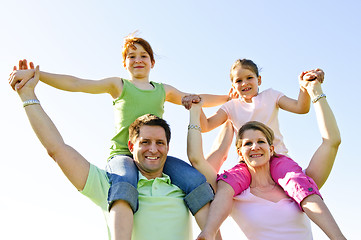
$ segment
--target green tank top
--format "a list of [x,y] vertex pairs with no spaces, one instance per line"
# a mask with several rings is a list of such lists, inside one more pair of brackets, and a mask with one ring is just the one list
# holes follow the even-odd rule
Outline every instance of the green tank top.
[[149,82],[155,87],[151,90],[143,90],[138,88],[128,80],[123,79],[123,89],[120,97],[113,101],[115,117],[115,127],[116,135],[111,140],[111,148],[110,158],[116,155],[122,154],[131,155],[131,154],[128,148],[129,130],[129,126],[139,117],[145,114],[153,114],[159,117],[162,117],[164,112],[164,104],[166,95],[164,87],[161,83]]

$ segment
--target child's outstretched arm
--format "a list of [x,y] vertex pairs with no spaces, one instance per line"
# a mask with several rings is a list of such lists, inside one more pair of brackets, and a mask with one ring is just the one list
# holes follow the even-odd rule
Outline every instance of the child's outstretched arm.
[[[96,80],[84,79],[68,75],[48,73],[46,72],[40,71],[40,81],[41,81],[49,85],[62,90],[74,92],[82,92],[96,94],[104,93],[108,93],[114,98],[118,98],[122,90],[123,84],[120,78],[116,77],[106,78],[100,80]],[[10,77],[9,82],[14,90],[16,85],[18,90],[27,83],[26,82],[34,76],[34,69],[27,69],[26,64],[26,60],[19,60],[19,70],[14,70]]]
[[212,130],[226,122],[228,118],[228,116],[224,110],[220,109],[215,113],[215,114],[208,118],[207,118],[202,109],[201,118],[201,124],[202,132],[208,132]]
[[300,90],[299,95],[297,100],[295,99],[290,98],[286,96],[281,97],[278,103],[280,108],[287,111],[299,114],[304,114],[309,112],[310,106],[310,99],[309,95],[306,90],[303,86],[303,82],[308,81],[313,81],[317,79],[321,84],[323,81],[324,74],[322,70],[320,69],[316,69],[314,70],[306,71],[301,73],[299,76]]
[[206,107],[212,107],[220,105],[228,101],[231,98],[227,95],[220,95],[204,94],[194,95],[196,94],[185,93],[180,91],[172,86],[167,84],[163,84],[164,87],[166,92],[166,101],[176,104],[181,105],[182,103],[182,98],[188,95],[192,97],[188,100],[190,100],[187,105],[189,106],[184,106],[188,109],[190,109],[191,105],[192,102],[197,104],[201,99],[203,102],[203,106]]

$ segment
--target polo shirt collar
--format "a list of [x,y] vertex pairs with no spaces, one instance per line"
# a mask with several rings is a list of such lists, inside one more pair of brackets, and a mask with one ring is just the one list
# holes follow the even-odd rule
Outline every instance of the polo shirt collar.
[[144,176],[142,175],[140,171],[138,171],[138,173],[139,179],[138,184],[141,186],[147,182],[154,181],[156,179],[160,181],[162,181],[168,184],[171,184],[171,180],[169,176],[163,173],[162,172],[162,177],[158,177],[154,179],[148,179]]

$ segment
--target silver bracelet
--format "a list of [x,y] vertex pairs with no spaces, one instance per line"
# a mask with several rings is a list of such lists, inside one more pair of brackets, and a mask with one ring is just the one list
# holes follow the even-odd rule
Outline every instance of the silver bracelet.
[[315,103],[322,98],[326,98],[326,95],[323,93],[319,95],[311,101],[313,102],[311,103]]
[[27,100],[23,102],[23,107],[30,106],[28,105],[40,104],[40,101],[36,99],[29,99],[31,100]]
[[200,131],[201,133],[201,127],[197,125],[190,124],[189,126],[188,124],[188,131],[190,129],[194,129]]

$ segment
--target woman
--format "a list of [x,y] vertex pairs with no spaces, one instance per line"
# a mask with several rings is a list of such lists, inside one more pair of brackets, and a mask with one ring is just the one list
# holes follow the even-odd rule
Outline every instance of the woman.
[[[237,150],[241,160],[245,162],[252,178],[250,187],[242,193],[237,192],[237,185],[240,175],[237,175],[237,166],[217,177],[218,166],[214,160],[207,161],[203,155],[201,134],[199,130],[201,109],[200,104],[194,104],[190,111],[190,122],[188,134],[188,156],[193,166],[205,175],[210,184],[217,190],[215,198],[211,206],[209,216],[205,227],[197,239],[213,239],[223,221],[231,214],[234,219],[244,232],[248,239],[303,239],[312,239],[311,227],[308,219],[297,206],[272,179],[269,166],[271,161],[276,155],[274,151],[272,130],[260,122],[250,122],[244,125],[239,131],[236,142]],[[317,81],[303,81],[305,89],[313,100],[323,141],[314,154],[305,173],[314,179],[319,188],[324,184],[332,168],[340,141],[340,136],[336,121],[332,112],[322,91],[321,84]],[[327,234],[330,239],[345,239],[328,209],[321,199],[315,194],[306,198],[311,198],[313,203],[319,205],[320,209],[318,214],[308,214],[312,220],[317,219],[322,223],[318,226]],[[306,213],[308,208],[307,204],[302,206]],[[230,134],[231,130],[227,130],[225,135]]]

